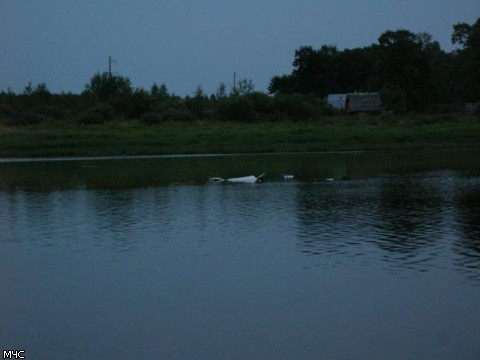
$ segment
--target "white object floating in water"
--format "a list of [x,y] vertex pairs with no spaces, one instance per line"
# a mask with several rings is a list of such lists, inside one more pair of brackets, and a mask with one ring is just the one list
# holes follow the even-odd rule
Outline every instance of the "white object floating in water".
[[284,180],[290,180],[294,179],[294,175],[286,174],[284,174],[283,177]]
[[209,182],[218,183],[224,182],[225,180],[225,179],[218,177],[211,177],[210,179],[209,177]]
[[252,184],[261,181],[261,178],[266,174],[262,173],[264,174],[257,176],[252,175],[248,176],[231,178],[224,179],[219,177],[213,177],[209,179],[210,182],[219,183],[225,183],[223,182],[230,183],[241,183],[248,184],[246,183]]
[[326,178],[325,181],[334,181],[334,179],[332,178]]

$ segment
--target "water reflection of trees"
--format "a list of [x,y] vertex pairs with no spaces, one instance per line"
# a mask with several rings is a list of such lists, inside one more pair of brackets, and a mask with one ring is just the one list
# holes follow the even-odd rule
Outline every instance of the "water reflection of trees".
[[107,190],[87,191],[87,207],[88,219],[85,219],[94,240],[100,246],[110,246],[119,251],[131,251],[141,242],[150,241],[158,243],[161,239],[163,233],[153,231],[156,227],[168,231],[172,226],[173,216],[168,210],[172,205],[168,189],[161,188],[159,189],[127,190]]
[[435,242],[441,227],[443,207],[443,202],[441,194],[433,182],[422,179],[403,179],[388,179],[382,182],[378,205],[378,224],[379,234],[377,245],[388,252],[411,253],[422,247]]
[[440,192],[431,181],[420,178],[416,179],[407,178],[397,179],[387,179],[382,180],[358,181],[302,185],[298,194],[299,238],[300,252],[310,255],[331,254],[352,256],[365,253],[364,245],[373,244],[382,250],[384,260],[396,266],[411,266],[419,269],[435,255],[430,251],[419,252],[421,248],[428,247],[435,243],[439,236],[443,215],[443,200]]
[[[3,205],[0,211],[0,244],[10,242],[28,242],[43,248],[56,249],[65,247],[68,251],[75,252],[91,251],[97,249],[107,250],[105,254],[130,251],[143,247],[142,243],[150,243],[155,249],[164,246],[169,237],[190,236],[192,230],[184,225],[184,218],[203,221],[201,208],[205,206],[205,198],[201,192],[197,199],[193,197],[197,192],[197,187],[184,187],[179,191],[173,187],[123,190],[95,190],[79,189],[71,191],[32,191],[16,190],[12,192],[0,192],[0,201]],[[198,207],[198,211],[192,211],[192,203]]]
[[[369,228],[367,219],[370,213],[369,209],[372,203],[371,198],[372,194],[369,190],[375,190],[366,184],[359,185],[359,183],[337,182],[339,183],[316,183],[299,185],[299,190],[297,194],[297,205],[299,248],[302,253],[309,255],[348,253],[355,253],[355,245],[360,245],[364,239],[368,236]],[[363,186],[363,191],[358,190]]]
[[35,162],[22,162],[1,164],[0,175],[0,191],[12,192],[16,190],[37,191],[68,190],[76,188],[78,183],[78,163],[57,161],[59,162]]
[[113,190],[109,191],[95,191],[87,192],[89,200],[88,201],[90,206],[92,219],[89,223],[91,224],[95,241],[101,244],[108,242],[114,242],[116,246],[122,249],[127,250],[133,246],[135,239],[132,235],[132,227],[134,224],[134,196],[133,191],[118,191]]
[[[6,198],[8,200],[4,205],[8,206],[8,212],[1,212],[0,231],[13,241],[18,242],[28,241],[37,244],[42,247],[47,247],[55,245],[60,241],[64,244],[74,238],[81,227],[79,225],[82,215],[79,209],[80,194],[76,191],[57,192],[29,191],[18,190],[11,193],[7,193]],[[58,231],[59,227],[63,230]]]
[[298,238],[299,251],[306,255],[322,256],[322,261],[329,257],[335,257],[335,263],[342,263],[357,255],[378,260],[378,254],[364,246],[372,245],[381,250],[380,257],[388,269],[404,268],[425,271],[433,267],[442,268],[454,265],[455,269],[471,278],[480,279],[480,179],[463,177],[457,173],[444,173],[386,178],[368,181],[355,181],[332,183],[309,183],[299,185],[297,194]]
[[456,218],[456,223],[460,233],[456,241],[453,245],[454,252],[459,255],[456,259],[456,267],[461,271],[467,274],[469,277],[480,278],[480,184],[474,182],[462,187],[457,187],[455,196]]

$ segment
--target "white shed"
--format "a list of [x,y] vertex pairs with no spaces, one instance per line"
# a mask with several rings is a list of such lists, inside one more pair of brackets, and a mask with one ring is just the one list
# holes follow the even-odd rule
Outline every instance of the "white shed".
[[340,110],[344,110],[346,105],[347,94],[329,94],[327,97],[327,101],[330,105],[336,109]]

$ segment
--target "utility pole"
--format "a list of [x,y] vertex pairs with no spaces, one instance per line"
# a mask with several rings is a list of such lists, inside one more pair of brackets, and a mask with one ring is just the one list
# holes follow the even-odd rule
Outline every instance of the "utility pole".
[[234,74],[233,87],[233,93],[236,93],[236,73],[234,70],[234,72],[233,76]]
[[112,63],[115,63],[115,60],[111,57],[113,56],[109,56],[108,59],[108,71],[109,77],[112,77]]

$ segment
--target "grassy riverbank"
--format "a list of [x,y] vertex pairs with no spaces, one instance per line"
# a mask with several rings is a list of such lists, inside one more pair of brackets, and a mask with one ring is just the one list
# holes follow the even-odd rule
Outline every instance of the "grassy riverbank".
[[480,118],[476,115],[432,115],[398,116],[382,115],[374,116],[360,115],[358,116],[335,116],[323,118],[317,121],[301,122],[267,122],[250,124],[227,122],[209,122],[165,123],[153,126],[145,126],[136,121],[120,122],[112,122],[100,125],[84,125],[46,124],[17,127],[0,126],[0,156],[6,157],[83,156],[216,153],[281,152],[331,151],[342,150],[382,150],[405,149],[466,148],[480,148]]

